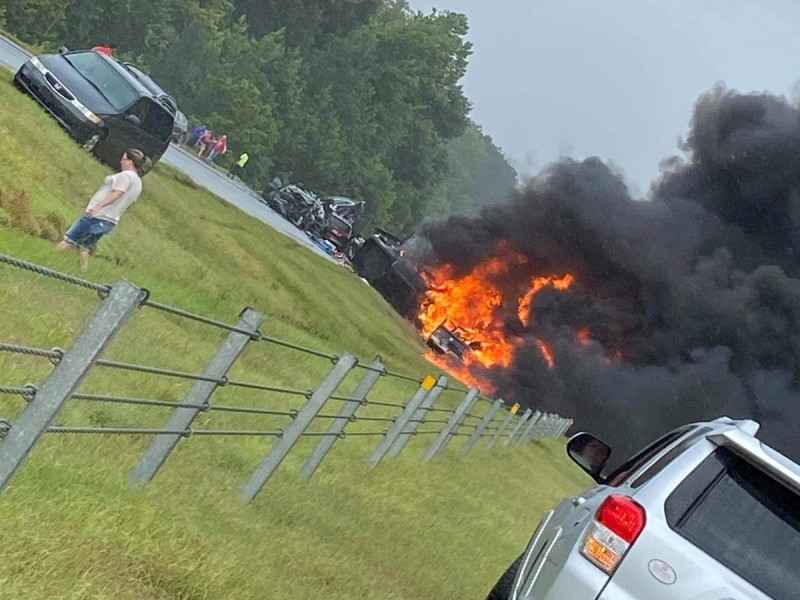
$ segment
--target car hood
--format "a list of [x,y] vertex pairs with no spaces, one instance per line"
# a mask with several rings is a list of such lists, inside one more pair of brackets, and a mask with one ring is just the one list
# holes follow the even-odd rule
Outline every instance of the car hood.
[[94,113],[101,116],[120,112],[112,106],[96,87],[87,80],[60,54],[47,54],[38,56],[41,63],[70,90],[81,103]]

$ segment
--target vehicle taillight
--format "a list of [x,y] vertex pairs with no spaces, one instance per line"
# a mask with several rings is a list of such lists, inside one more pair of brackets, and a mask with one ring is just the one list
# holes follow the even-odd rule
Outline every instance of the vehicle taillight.
[[645,525],[646,515],[644,508],[628,496],[610,495],[600,506],[597,511],[592,525],[584,541],[581,553],[594,564],[608,573],[613,572],[627,551],[639,536]]

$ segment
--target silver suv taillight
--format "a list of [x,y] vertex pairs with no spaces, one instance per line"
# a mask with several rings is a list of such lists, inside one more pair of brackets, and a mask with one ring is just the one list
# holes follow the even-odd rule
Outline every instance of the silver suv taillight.
[[646,514],[644,508],[638,503],[629,497],[620,495],[609,495],[599,507],[590,526],[580,551],[583,556],[607,573],[612,573],[622,559],[629,548],[636,540],[644,528],[646,520]]

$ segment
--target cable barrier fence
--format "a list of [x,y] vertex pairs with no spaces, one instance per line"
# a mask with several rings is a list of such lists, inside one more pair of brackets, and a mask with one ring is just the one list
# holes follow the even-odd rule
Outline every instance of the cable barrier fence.
[[[337,356],[269,335],[263,316],[248,306],[232,324],[157,302],[148,291],[123,278],[112,285],[94,283],[0,253],[0,264],[97,293],[96,307],[89,304],[84,324],[69,323],[64,329],[77,332],[66,350],[45,340],[0,341],[0,439],[0,494],[44,435],[139,436],[145,448],[127,475],[131,484],[145,485],[157,475],[179,444],[182,453],[190,438],[226,439],[226,452],[233,437],[248,448],[247,457],[255,457],[252,471],[240,490],[241,501],[251,503],[292,451],[306,453],[298,474],[303,481],[311,478],[335,445],[357,437],[373,441],[365,466],[371,469],[403,452],[412,438],[425,440],[422,462],[434,460],[460,437],[460,455],[467,455],[482,442],[485,451],[500,445],[524,444],[536,438],[560,436],[573,421],[530,409],[520,412],[499,399],[484,398],[477,389],[451,385],[446,375],[411,376],[394,372],[379,357],[363,362],[345,350]],[[64,331],[55,336],[66,346]],[[151,342],[142,344],[145,330]]]

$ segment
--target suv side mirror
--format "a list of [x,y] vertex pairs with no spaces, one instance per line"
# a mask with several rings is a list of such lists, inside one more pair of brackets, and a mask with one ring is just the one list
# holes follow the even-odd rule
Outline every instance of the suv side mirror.
[[126,119],[125,120],[137,126],[141,126],[141,120],[137,115],[133,114],[127,114],[124,118]]
[[60,54],[64,54],[70,51],[68,49],[66,46],[60,46],[58,49],[58,53]]
[[598,483],[601,479],[600,474],[607,463],[611,453],[611,448],[603,441],[588,433],[582,432],[570,438],[566,447],[568,456],[586,472]]

